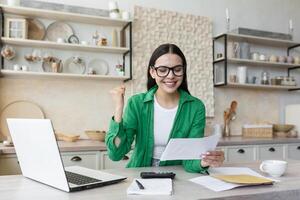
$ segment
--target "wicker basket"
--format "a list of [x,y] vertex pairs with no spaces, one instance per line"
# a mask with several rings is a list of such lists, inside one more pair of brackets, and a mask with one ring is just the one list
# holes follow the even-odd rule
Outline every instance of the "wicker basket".
[[260,138],[272,138],[273,136],[273,125],[244,125],[242,128],[242,133],[243,137]]

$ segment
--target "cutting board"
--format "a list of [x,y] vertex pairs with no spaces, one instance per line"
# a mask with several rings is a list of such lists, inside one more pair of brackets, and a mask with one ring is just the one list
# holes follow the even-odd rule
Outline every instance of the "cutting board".
[[0,116],[0,139],[10,140],[10,135],[7,124],[6,119],[9,118],[26,118],[41,119],[45,118],[45,114],[39,106],[33,102],[22,100],[18,101],[15,101],[8,104],[1,109]]
[[291,124],[295,125],[296,130],[299,132],[300,132],[300,104],[290,104],[292,105],[287,105],[285,108],[285,123],[287,124]]

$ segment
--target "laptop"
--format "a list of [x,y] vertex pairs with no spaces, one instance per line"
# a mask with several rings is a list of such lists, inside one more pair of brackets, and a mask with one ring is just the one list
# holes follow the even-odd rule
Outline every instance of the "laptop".
[[53,129],[52,122],[48,119],[7,119],[8,126],[14,145],[23,176],[59,189],[68,192],[77,191],[117,183],[127,178],[125,177],[111,174],[96,170],[86,168],[78,166],[64,167],[60,154],[58,146]]

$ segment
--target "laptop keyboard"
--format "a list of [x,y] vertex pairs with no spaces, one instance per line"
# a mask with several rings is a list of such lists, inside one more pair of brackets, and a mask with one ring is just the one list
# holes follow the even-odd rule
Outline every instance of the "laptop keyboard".
[[96,179],[82,175],[67,171],[65,171],[68,182],[73,183],[71,184],[82,185],[89,184],[97,182],[101,182],[101,180],[97,179]]

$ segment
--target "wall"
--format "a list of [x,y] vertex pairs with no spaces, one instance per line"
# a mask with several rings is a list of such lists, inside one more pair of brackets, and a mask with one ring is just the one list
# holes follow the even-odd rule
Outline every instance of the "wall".
[[[110,89],[119,84],[121,82],[106,81],[102,82],[82,80],[17,80],[4,78],[6,79],[0,79],[0,91],[1,93],[0,104],[2,106],[9,101],[20,98],[33,100],[40,104],[44,109],[48,117],[54,120],[54,127],[63,131],[81,133],[86,129],[98,128],[106,130],[108,122],[113,110],[113,106],[108,93]],[[225,8],[229,8],[231,20],[231,28],[244,27],[281,32],[287,32],[289,18],[293,19],[295,40],[300,41],[300,14],[298,10],[300,6],[300,1],[296,0],[196,0],[184,0],[179,1],[167,0],[163,1],[155,0],[123,0],[118,2],[121,9],[132,10],[134,5],[158,8],[198,15],[211,17],[213,21],[213,31],[214,35],[225,32]],[[240,125],[247,122],[262,121],[278,122],[280,119],[283,120],[282,113],[284,105],[291,102],[300,102],[299,93],[295,92],[259,90],[249,90],[222,88],[215,88],[215,119],[208,119],[209,123],[222,123],[222,118],[224,109],[229,106],[232,100],[237,100],[239,104],[237,120],[232,123],[232,132],[236,135],[240,134]],[[52,2],[107,9],[108,0],[91,0],[87,1],[77,0],[47,0],[47,2]],[[130,96],[130,85],[129,90],[128,96]]]

